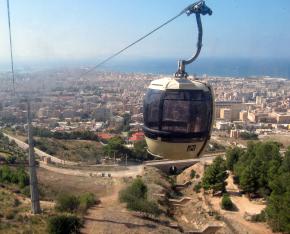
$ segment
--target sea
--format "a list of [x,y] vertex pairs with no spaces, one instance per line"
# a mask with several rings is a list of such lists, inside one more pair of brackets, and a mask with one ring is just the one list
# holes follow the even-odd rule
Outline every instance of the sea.
[[[232,77],[258,77],[265,76],[290,79],[290,59],[200,59],[195,62],[191,64],[186,67],[186,71],[191,75],[202,75]],[[158,74],[174,74],[177,70],[177,64],[176,60],[172,59],[162,59],[156,60],[152,59],[148,60],[125,62],[120,62],[111,64],[106,66],[106,69],[110,70],[128,72],[138,72]]]
[[[263,77],[265,76],[290,79],[290,59],[279,58],[271,59],[262,59],[230,58],[201,58],[186,67],[186,70],[189,75],[203,75],[227,77]],[[167,58],[163,59],[148,58],[144,59],[118,59],[109,61],[108,63],[97,69],[100,70],[122,72],[160,74],[174,74],[177,69],[177,63],[176,59]],[[59,60],[21,62],[15,63],[16,71],[21,72],[26,72],[37,71],[58,68],[92,67],[101,60],[90,59],[78,61],[69,61]],[[9,64],[0,63],[0,71],[9,71]]]

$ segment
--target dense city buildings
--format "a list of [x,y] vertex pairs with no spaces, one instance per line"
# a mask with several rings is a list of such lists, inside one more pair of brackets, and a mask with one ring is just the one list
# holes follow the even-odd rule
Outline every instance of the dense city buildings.
[[[25,122],[26,114],[26,105],[20,99],[28,95],[32,96],[34,117],[33,122],[34,126],[48,129],[52,131],[77,131],[86,130],[101,133],[121,134],[123,132],[141,132],[143,122],[143,98],[147,87],[152,80],[163,76],[159,75],[132,73],[128,74],[113,72],[94,72],[84,77],[80,75],[85,69],[76,70],[55,70],[39,72],[17,74],[17,95],[13,96],[11,90],[11,82],[7,73],[0,74],[2,82],[0,89],[0,118],[15,124]],[[248,77],[238,78],[224,77],[205,76],[198,78],[203,82],[210,83],[214,89],[215,95],[215,130],[220,131],[228,130],[229,136],[237,138],[241,130],[265,134],[283,131],[287,132],[290,128],[290,81],[282,78],[256,77]],[[137,134],[136,139],[142,136]]]

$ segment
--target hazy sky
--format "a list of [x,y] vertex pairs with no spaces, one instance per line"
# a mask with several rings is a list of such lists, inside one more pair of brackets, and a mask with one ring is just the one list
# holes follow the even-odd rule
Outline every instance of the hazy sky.
[[[10,0],[13,40],[16,61],[25,61],[49,59],[101,59],[128,44],[178,13],[193,1],[187,0]],[[290,58],[290,0],[209,0],[205,2],[213,9],[213,15],[203,17],[204,37],[202,57],[235,57]],[[196,45],[196,25],[194,16],[188,17],[184,15],[145,41],[129,50],[120,58],[161,58],[168,57],[173,58],[186,57],[191,54]],[[8,61],[9,53],[6,0],[0,0],[0,61]]]

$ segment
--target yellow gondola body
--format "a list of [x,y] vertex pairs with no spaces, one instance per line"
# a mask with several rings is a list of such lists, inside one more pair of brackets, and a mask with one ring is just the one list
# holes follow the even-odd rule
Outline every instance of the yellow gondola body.
[[198,80],[181,79],[171,78],[163,78],[151,82],[144,100],[144,131],[149,153],[158,158],[164,158],[172,160],[191,159],[200,157],[204,151],[210,138],[214,117],[214,97],[212,89],[209,85]]

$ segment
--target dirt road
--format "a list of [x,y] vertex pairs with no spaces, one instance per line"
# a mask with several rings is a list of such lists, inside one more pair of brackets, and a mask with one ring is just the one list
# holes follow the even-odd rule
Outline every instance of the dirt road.
[[[89,177],[94,176],[100,176],[103,172],[106,177],[109,173],[111,175],[110,176],[119,178],[122,177],[136,177],[136,176],[141,174],[143,170],[144,166],[143,165],[133,166],[127,166],[128,170],[114,171],[104,171],[84,170],[72,169],[56,167],[52,165],[46,164],[40,160],[39,165],[40,167],[50,171],[66,175],[81,176]],[[33,149],[35,149],[35,153],[39,156],[50,157],[52,162],[62,164],[64,160],[58,159],[58,158],[48,154],[36,148]],[[28,148],[28,144],[16,138],[5,133],[2,133],[10,139],[8,140],[14,140],[19,147],[25,150],[29,149]],[[65,164],[68,165],[73,166],[78,165],[78,163],[70,161],[65,161]]]
[[264,223],[255,223],[244,220],[244,216],[245,212],[252,214],[258,214],[267,206],[253,203],[247,197],[243,196],[238,196],[237,194],[239,190],[237,186],[233,182],[233,177],[230,175],[227,180],[227,191],[229,192],[231,199],[236,206],[238,211],[228,211],[222,210],[220,206],[221,198],[217,197],[209,197],[207,198],[210,202],[215,210],[222,214],[240,233],[257,234],[269,234],[273,233],[269,227]]
[[133,213],[128,211],[123,205],[119,203],[118,198],[119,191],[124,187],[124,184],[116,184],[111,194],[101,199],[101,204],[98,205],[89,210],[88,214],[84,217],[85,225],[81,233],[90,234],[110,234],[114,233],[125,234],[131,234],[164,233],[175,234],[180,233],[175,230],[161,224],[147,220],[141,218]]

